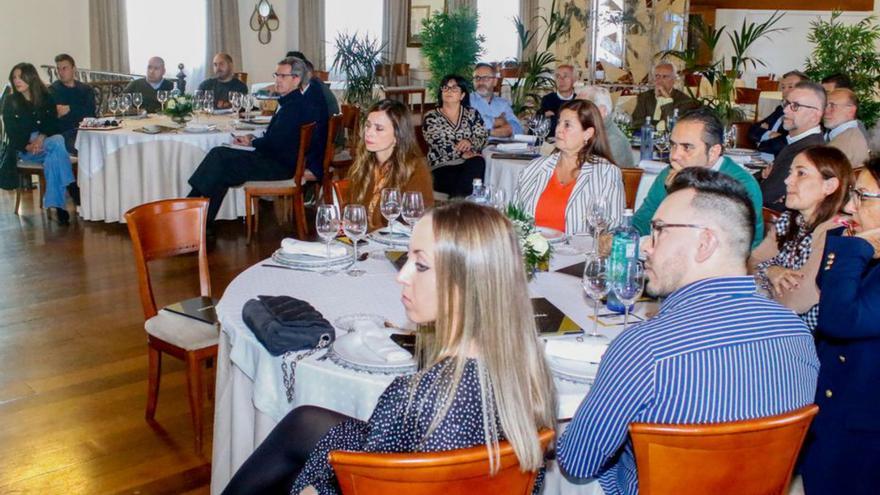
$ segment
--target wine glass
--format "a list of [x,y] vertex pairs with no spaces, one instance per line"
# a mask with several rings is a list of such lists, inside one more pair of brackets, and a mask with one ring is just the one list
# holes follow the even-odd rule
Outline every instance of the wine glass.
[[643,266],[641,262],[634,260],[630,260],[623,265],[620,270],[611,281],[611,289],[624,306],[624,332],[626,329],[628,321],[629,309],[642,294],[644,288],[645,278],[645,274]]
[[536,145],[539,150],[545,139],[550,131],[550,120],[542,117],[539,122],[536,130],[536,134],[538,137],[538,141]]
[[242,94],[238,92],[230,92],[229,97],[230,105],[233,111],[233,115],[237,118],[240,109],[242,105]]
[[507,207],[507,203],[506,192],[502,187],[497,187],[492,190],[491,195],[491,203],[494,207],[500,211],[504,212]]
[[143,103],[143,94],[139,92],[137,93],[133,93],[132,96],[132,104],[135,106],[136,110],[138,116],[140,116],[140,107]]
[[584,272],[582,280],[582,286],[587,296],[591,298],[594,302],[594,321],[593,328],[587,337],[596,338],[606,338],[598,332],[598,326],[599,310],[601,299],[607,295],[609,291],[608,276],[608,258],[595,253],[586,256]]
[[344,207],[342,222],[343,233],[352,241],[354,248],[354,262],[352,266],[346,273],[351,276],[355,277],[363,275],[366,271],[356,268],[358,260],[358,242],[365,236],[367,229],[367,221],[366,210],[363,205],[355,204],[349,204]]
[[[337,234],[338,234],[340,221],[337,206],[332,204],[324,204],[318,206],[316,214],[316,230],[318,234],[326,244],[326,258],[328,265],[331,257],[330,250],[330,245]],[[336,273],[328,267],[320,273],[324,275],[331,275]]]
[[668,154],[670,146],[669,139],[669,132],[660,132],[655,134],[654,141],[654,145],[658,152],[658,156],[660,160],[664,160],[668,159]]
[[130,93],[123,93],[120,97],[119,104],[119,108],[123,116],[124,116],[131,106],[132,99]]
[[597,253],[600,235],[601,236],[609,225],[608,215],[609,211],[609,207],[607,198],[603,196],[596,196],[589,201],[587,212],[587,219],[593,230],[594,241],[593,246],[593,254]]
[[169,91],[167,90],[158,90],[156,93],[157,100],[160,102],[162,110],[163,115],[164,114],[165,102],[168,100],[169,96]]
[[112,112],[114,120],[116,117],[116,112],[118,111],[119,101],[118,97],[110,97],[107,101],[107,106],[109,111]]
[[213,114],[214,100],[214,90],[206,90],[204,93],[204,111],[209,114]]
[[726,130],[724,135],[725,139],[725,148],[730,149],[736,148],[737,140],[737,127],[734,125],[730,125]]
[[388,223],[389,229],[389,236],[394,237],[394,220],[400,215],[401,209],[401,194],[399,189],[395,188],[385,188],[381,191],[380,208],[381,213]]
[[406,191],[403,195],[401,214],[405,222],[412,227],[421,217],[424,213],[425,209],[422,193],[418,191]]
[[203,110],[204,99],[199,95],[194,97],[192,101],[193,109],[193,115],[194,113],[196,123],[200,122],[199,121],[199,113]]

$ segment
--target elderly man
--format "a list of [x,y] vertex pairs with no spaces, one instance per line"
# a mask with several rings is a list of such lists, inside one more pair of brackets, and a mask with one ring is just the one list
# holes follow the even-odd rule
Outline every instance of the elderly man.
[[542,97],[539,113],[550,119],[551,131],[552,135],[558,122],[558,117],[559,109],[563,103],[574,99],[574,84],[575,82],[574,69],[572,65],[565,64],[557,67],[554,76],[557,89],[553,92],[547,94]]
[[156,96],[158,90],[170,91],[175,87],[171,81],[164,79],[165,72],[166,72],[164,60],[160,57],[151,57],[148,62],[147,73],[145,78],[137,79],[133,80],[125,87],[124,92],[129,93],[141,93],[143,96],[143,106],[148,113],[155,113],[161,110],[161,105]]
[[230,108],[229,94],[234,91],[243,94],[248,94],[248,87],[234,75],[234,67],[232,57],[226,53],[218,53],[213,58],[212,63],[215,77],[204,80],[198,87],[199,90],[203,90],[212,91],[214,95],[214,108],[221,109]]
[[748,196],[754,210],[755,234],[752,245],[754,249],[764,238],[764,228],[762,212],[762,196],[760,186],[754,177],[742,167],[723,155],[723,125],[712,110],[701,108],[687,113],[680,119],[672,130],[670,138],[670,165],[661,172],[653,183],[641,206],[634,214],[633,225],[642,235],[649,235],[651,228],[651,221],[660,205],[667,196],[667,188],[676,174],[690,167],[711,169],[731,177],[741,184]]
[[778,415],[813,403],[819,365],[811,333],[800,319],[787,308],[759,294],[753,277],[747,274],[746,265],[753,237],[752,206],[741,185],[727,175],[693,166],[678,173],[652,222],[651,239],[645,247],[648,293],[665,297],[656,317],[628,328],[612,342],[603,356],[595,382],[557,443],[557,459],[562,470],[574,479],[598,478],[605,495],[638,494],[638,478],[632,444],[628,437],[628,425],[634,422],[670,424],[699,424],[727,422]]
[[253,151],[223,147],[214,148],[208,153],[189,180],[192,190],[188,197],[209,197],[208,221],[213,222],[229,187],[237,186],[251,180],[266,181],[290,179],[294,174],[299,147],[305,143],[299,143],[299,133],[301,125],[313,122],[318,123],[312,137],[307,158],[311,178],[321,178],[321,164],[326,138],[327,112],[319,89],[312,88],[305,91],[310,75],[304,62],[295,58],[285,58],[278,63],[274,74],[276,92],[280,95],[279,106],[263,136],[258,138],[251,135],[234,137],[233,145],[254,147]]
[[[755,143],[759,151],[775,156],[786,144],[785,138],[788,134],[782,126],[783,109],[781,104],[775,108],[773,112],[762,120],[750,126],[748,133],[750,140]],[[809,80],[806,75],[798,71],[792,71],[783,75],[779,83],[779,90],[781,91],[783,100],[787,99],[790,92],[799,82]]]
[[589,86],[578,92],[577,98],[591,101],[597,106],[603,119],[607,139],[611,150],[613,161],[618,167],[629,168],[634,166],[634,160],[630,143],[626,136],[612,120],[613,106],[610,94],[606,88],[598,86]]
[[660,121],[664,122],[672,115],[676,109],[681,113],[699,107],[699,103],[683,92],[674,88],[677,77],[674,66],[669,63],[665,62],[654,66],[653,77],[655,87],[653,91],[645,91],[637,97],[636,105],[632,115],[632,126],[639,129],[645,122],[647,118],[651,119],[652,124],[657,125]]
[[860,122],[856,118],[858,107],[858,98],[852,90],[843,88],[832,90],[828,95],[823,120],[824,126],[828,131],[827,136],[828,144],[841,150],[850,161],[854,169],[862,167],[869,157],[869,149],[867,141],[859,126]]
[[87,117],[95,117],[96,111],[95,91],[92,87],[75,79],[76,73],[76,67],[74,59],[66,53],[55,56],[56,69],[58,76],[58,80],[54,81],[49,88],[55,102],[60,130],[64,138],[68,153],[76,155],[75,143],[78,127],[81,121]]
[[785,210],[786,186],[784,182],[789,175],[791,164],[795,156],[807,147],[824,144],[825,140],[820,126],[823,116],[826,103],[826,95],[823,87],[815,82],[801,81],[789,92],[788,97],[783,103],[784,113],[782,126],[787,131],[786,144],[777,155],[772,165],[762,172],[761,188],[764,202],[764,206],[781,212]]
[[480,63],[475,66],[473,76],[475,91],[470,94],[469,98],[470,104],[481,116],[490,136],[504,138],[523,133],[523,128],[512,109],[510,104],[506,99],[494,96],[494,90],[496,79],[494,68],[490,65],[485,63]]

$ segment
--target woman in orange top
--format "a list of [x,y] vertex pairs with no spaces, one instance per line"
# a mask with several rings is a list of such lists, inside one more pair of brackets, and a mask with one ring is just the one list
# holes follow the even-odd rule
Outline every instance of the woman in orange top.
[[348,173],[350,184],[350,197],[347,203],[364,205],[367,209],[369,229],[374,230],[385,225],[386,221],[381,214],[380,202],[382,188],[397,188],[403,191],[421,191],[426,208],[433,206],[433,191],[431,174],[416,140],[413,123],[409,109],[401,102],[385,99],[376,103],[369,109],[354,161]]

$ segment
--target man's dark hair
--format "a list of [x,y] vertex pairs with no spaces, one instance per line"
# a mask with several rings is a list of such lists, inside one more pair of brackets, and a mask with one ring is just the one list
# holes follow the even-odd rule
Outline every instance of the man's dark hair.
[[848,89],[852,89],[852,82],[850,78],[846,75],[842,73],[834,73],[822,79],[821,82],[823,84],[832,83],[835,85],[835,89],[841,88]]
[[808,80],[802,80],[795,85],[794,89],[799,89],[811,91],[820,101],[819,112],[823,114],[827,101],[827,95],[824,88],[818,83]]
[[488,68],[495,72],[495,67],[492,65],[488,63],[482,62],[475,64],[474,71],[478,69],[483,68]]
[[690,205],[701,214],[711,216],[728,236],[731,242],[731,253],[740,254],[743,260],[748,259],[755,233],[755,209],[744,186],[737,180],[726,174],[702,167],[687,167],[678,172],[668,189],[669,194],[686,189],[693,189],[696,193]]
[[66,53],[61,53],[54,58],[54,63],[58,64],[64,61],[65,61],[69,62],[74,68],[76,64],[72,56]]
[[723,145],[724,133],[724,128],[714,111],[706,107],[699,107],[685,113],[677,122],[700,122],[703,126],[701,138],[705,145],[707,153],[710,148],[715,145]]
[[810,80],[808,76],[802,72],[800,71],[795,70],[785,73],[782,77],[783,79],[789,77],[794,76],[798,77],[800,81],[808,81]]
[[304,62],[309,70],[310,71],[314,71],[314,66],[304,54],[300,51],[288,51],[285,57],[293,57],[298,58]]

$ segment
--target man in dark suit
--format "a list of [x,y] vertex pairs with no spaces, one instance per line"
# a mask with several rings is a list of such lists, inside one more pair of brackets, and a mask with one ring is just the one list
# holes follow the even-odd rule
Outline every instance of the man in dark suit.
[[675,69],[672,64],[664,62],[655,66],[653,73],[655,87],[653,91],[645,91],[637,97],[636,105],[632,115],[632,125],[636,130],[643,125],[649,116],[652,123],[655,127],[660,120],[664,122],[678,109],[680,116],[689,110],[700,107],[698,102],[686,94],[674,88],[676,77]]
[[291,57],[278,62],[275,73],[275,90],[280,96],[279,107],[262,137],[250,135],[234,137],[233,145],[254,147],[253,151],[220,147],[211,150],[190,178],[189,183],[192,187],[189,197],[209,197],[208,222],[213,222],[229,187],[238,186],[248,181],[261,180],[265,181],[290,179],[294,174],[298,151],[301,144],[299,140],[300,127],[304,124],[317,122],[307,156],[307,165],[312,176],[320,180],[322,173],[322,160],[326,138],[328,114],[319,88],[307,85],[311,76],[303,60]]
[[777,155],[772,165],[763,171],[761,184],[764,206],[781,212],[785,210],[786,185],[784,181],[788,177],[792,162],[796,155],[808,147],[825,144],[821,124],[826,103],[826,95],[823,87],[817,83],[809,81],[801,81],[791,90],[783,104],[784,112],[782,126],[788,133],[785,139],[787,143]]
[[[759,151],[776,156],[786,144],[787,131],[782,127],[783,107],[780,105],[775,108],[773,112],[762,120],[750,126],[748,133],[750,141],[755,143]],[[790,92],[798,82],[809,80],[806,75],[798,71],[792,71],[785,74],[779,83],[779,89],[782,93],[783,101],[787,99]]]

